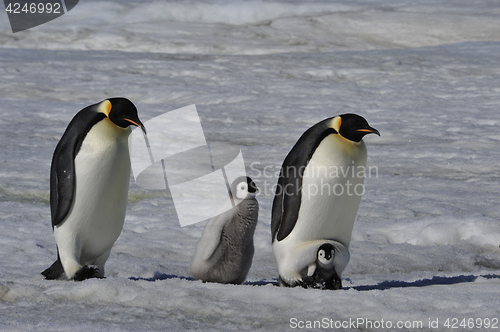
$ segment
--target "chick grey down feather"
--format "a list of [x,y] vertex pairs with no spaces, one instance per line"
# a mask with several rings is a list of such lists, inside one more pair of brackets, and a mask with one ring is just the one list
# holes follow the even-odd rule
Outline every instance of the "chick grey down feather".
[[[257,223],[259,206],[254,194],[250,192],[242,199],[236,194],[234,198],[235,206],[213,218],[209,221],[198,244],[196,253],[191,264],[191,272],[195,279],[199,279],[208,282],[212,282],[236,284],[240,284],[244,282],[252,263],[254,251],[253,237]],[[249,178],[248,188],[249,190],[253,185],[256,191],[255,185]]]

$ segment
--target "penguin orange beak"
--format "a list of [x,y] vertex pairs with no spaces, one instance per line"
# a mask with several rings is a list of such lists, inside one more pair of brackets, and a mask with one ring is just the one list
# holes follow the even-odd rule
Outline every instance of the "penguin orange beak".
[[380,135],[379,131],[375,129],[370,127],[371,128],[365,129],[359,129],[355,131],[362,132],[377,134],[379,137]]
[[136,122],[130,119],[126,118],[123,119],[138,127],[142,129],[141,130],[145,133],[144,134],[148,135],[147,134],[146,130],[143,124],[139,121],[139,123]]

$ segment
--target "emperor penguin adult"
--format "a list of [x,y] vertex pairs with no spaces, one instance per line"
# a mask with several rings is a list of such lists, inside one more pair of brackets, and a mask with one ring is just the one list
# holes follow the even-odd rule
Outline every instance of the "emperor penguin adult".
[[335,280],[330,282],[325,287],[341,288],[341,274],[349,261],[350,255],[348,250],[354,223],[364,188],[364,175],[367,159],[367,152],[363,137],[371,132],[380,136],[378,131],[370,126],[364,117],[354,114],[344,114],[323,120],[310,128],[301,136],[284,160],[281,169],[272,208],[271,229],[274,254],[277,262],[279,273],[278,283],[282,286],[306,285],[314,282],[314,278],[309,278],[314,274],[319,248],[326,244],[330,244],[334,251],[333,267]]
[[228,205],[224,205],[219,209],[220,213],[209,220],[198,243],[195,255],[192,261],[190,269],[194,278],[208,282],[214,282],[228,284],[240,284],[244,282],[251,266],[254,252],[253,238],[258,218],[259,205],[255,197],[258,189],[250,177],[242,176],[232,182],[229,194],[233,202]]
[[57,259],[49,268],[42,272],[46,279],[66,279],[80,281],[92,277],[103,278],[105,273],[104,266],[109,256],[112,247],[122,231],[126,211],[131,165],[129,154],[128,138],[131,131],[131,125],[140,127],[145,133],[144,126],[139,119],[135,105],[126,98],[111,98],[85,108],[74,116],[56,147],[52,160],[50,178],[50,198],[52,226],[57,246]]

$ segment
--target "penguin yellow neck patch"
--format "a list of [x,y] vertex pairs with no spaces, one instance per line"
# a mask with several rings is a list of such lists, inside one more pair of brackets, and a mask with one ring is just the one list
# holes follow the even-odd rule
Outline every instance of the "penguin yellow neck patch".
[[102,102],[101,103],[98,107],[98,112],[103,113],[108,117],[111,110],[112,106],[111,102],[108,100],[106,100]]
[[330,127],[334,129],[339,133],[340,128],[341,124],[342,121],[340,116],[337,116],[333,118],[331,122]]

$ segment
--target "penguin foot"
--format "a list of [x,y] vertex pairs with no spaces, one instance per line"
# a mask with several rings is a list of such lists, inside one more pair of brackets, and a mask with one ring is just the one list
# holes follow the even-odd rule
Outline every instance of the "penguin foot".
[[307,282],[301,279],[295,280],[291,282],[288,282],[284,280],[280,275],[278,278],[278,286],[282,287],[286,287],[290,288],[299,286],[305,288],[311,288]]
[[281,276],[279,276],[278,279],[278,286],[283,287],[291,287],[293,286],[287,283],[287,282],[283,280]]
[[73,278],[74,281],[82,281],[86,279],[94,278],[98,278],[98,274],[100,273],[100,269],[96,266],[91,266],[85,265],[87,266],[83,266],[80,270],[76,272],[75,276]]
[[299,282],[298,280],[297,285],[307,289],[311,289],[332,290],[337,290],[342,288],[342,280],[335,275],[328,279],[324,280],[316,276],[307,276],[302,278]]
[[323,290],[324,289],[331,290],[335,290],[342,289],[342,282],[340,278],[336,276],[333,277],[325,281]]
[[299,285],[303,287],[304,288],[316,288],[312,286],[315,286],[316,284],[314,276],[304,276],[300,282],[299,281]]
[[308,276],[304,277],[300,280],[297,280],[294,284],[290,284],[285,281],[279,276],[277,285],[281,287],[295,287],[299,286],[303,288],[308,289],[337,290],[342,288],[342,283],[340,277],[339,279],[336,275],[331,278],[325,281],[314,276]]

